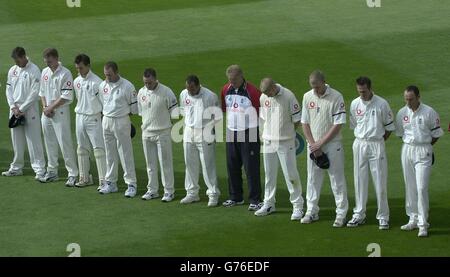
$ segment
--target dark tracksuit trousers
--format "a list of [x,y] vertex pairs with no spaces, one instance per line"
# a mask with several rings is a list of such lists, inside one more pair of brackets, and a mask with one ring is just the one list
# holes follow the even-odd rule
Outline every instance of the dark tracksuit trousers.
[[258,130],[257,128],[253,129],[248,129],[245,131],[236,132],[236,131],[227,130],[226,155],[227,159],[228,183],[230,196],[230,199],[236,201],[243,201],[243,189],[242,166],[244,167],[246,173],[249,190],[249,203],[253,204],[257,204],[261,202],[260,162],[260,146]]

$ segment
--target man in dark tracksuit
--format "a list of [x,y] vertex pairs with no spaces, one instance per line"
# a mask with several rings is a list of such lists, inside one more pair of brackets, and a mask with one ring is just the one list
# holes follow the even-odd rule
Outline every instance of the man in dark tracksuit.
[[236,65],[230,65],[226,72],[229,82],[223,87],[221,97],[223,110],[227,115],[226,149],[229,191],[230,198],[223,203],[223,206],[230,207],[243,204],[242,165],[246,172],[249,189],[249,211],[257,211],[261,206],[260,162],[260,146],[258,130],[258,120],[259,100],[261,93],[255,86],[245,80],[240,66]]

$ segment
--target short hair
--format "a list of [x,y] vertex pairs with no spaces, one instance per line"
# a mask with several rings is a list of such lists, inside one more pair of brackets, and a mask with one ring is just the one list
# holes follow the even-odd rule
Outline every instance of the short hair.
[[361,86],[366,85],[368,89],[371,89],[371,82],[370,78],[369,78],[365,76],[361,76],[356,79],[356,83]]
[[26,52],[24,48],[19,46],[17,47],[12,50],[11,57],[15,59],[16,58],[21,58],[26,57]]
[[79,64],[82,63],[87,66],[90,65],[90,57],[85,54],[80,54],[75,57],[75,64]]
[[104,68],[107,69],[112,69],[114,73],[117,73],[119,69],[117,63],[113,61],[108,61],[110,62],[105,63]]
[[416,97],[420,97],[420,95],[419,88],[417,86],[413,85],[410,85],[406,87],[405,91],[408,92],[414,92],[414,93]]
[[275,82],[271,77],[266,77],[261,80],[260,87],[261,92],[265,94],[272,88],[274,87],[276,83]]
[[156,79],[157,77],[157,73],[155,69],[151,68],[146,68],[144,71],[143,75],[145,78],[149,78],[152,77]]
[[200,84],[200,81],[198,77],[199,76],[193,75],[189,75],[188,77],[187,75],[186,82],[186,83],[191,84],[193,83],[194,84],[197,86],[201,85]]
[[59,54],[57,50],[58,49],[52,48],[48,48],[44,50],[43,55],[44,58],[54,57],[55,58],[59,58]]
[[318,70],[314,70],[310,75],[310,79],[314,79],[315,80],[324,82],[325,80],[325,75],[322,71]]
[[242,76],[243,76],[243,71],[241,67],[239,65],[235,64],[234,65],[230,65],[226,70],[226,75],[228,76],[232,73],[236,73]]

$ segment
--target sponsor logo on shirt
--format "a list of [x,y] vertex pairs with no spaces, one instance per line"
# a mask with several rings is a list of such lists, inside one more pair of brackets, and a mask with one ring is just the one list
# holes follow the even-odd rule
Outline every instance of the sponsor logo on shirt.
[[309,109],[314,109],[316,105],[314,102],[310,102],[309,105]]
[[409,116],[404,116],[403,119],[404,124],[405,123],[409,123],[410,121]]
[[268,107],[270,107],[270,101],[268,100],[265,101],[265,106]]

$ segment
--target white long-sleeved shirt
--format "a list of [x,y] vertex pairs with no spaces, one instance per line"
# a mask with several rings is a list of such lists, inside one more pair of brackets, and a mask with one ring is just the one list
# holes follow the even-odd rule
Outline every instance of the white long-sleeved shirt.
[[77,104],[75,110],[76,114],[90,115],[94,115],[102,112],[103,106],[103,93],[100,93],[99,86],[102,81],[96,74],[91,71],[89,71],[85,78],[80,75],[74,81],[74,87],[75,93],[77,100]]
[[103,94],[103,115],[109,117],[117,118],[126,116],[130,114],[138,114],[137,99],[136,100],[137,94],[134,86],[131,82],[121,77],[118,81],[114,83],[106,81],[106,80],[101,83],[99,87],[99,91]]
[[180,93],[180,113],[184,118],[184,141],[191,142],[200,142],[204,141],[203,132],[203,128],[222,119],[222,111],[219,105],[218,96],[213,92],[205,87],[201,86],[200,91],[197,95],[193,96],[185,89]]
[[301,121],[301,108],[293,92],[288,89],[281,86],[282,85],[277,84],[279,91],[276,95],[272,97],[262,94],[260,98],[260,117],[264,122],[262,138],[266,140],[273,140],[280,141],[294,139],[296,135],[295,130],[295,126],[294,124]]
[[144,137],[150,137],[159,134],[168,130],[172,127],[171,118],[174,117],[178,117],[178,115],[172,115],[172,112],[178,105],[176,97],[170,88],[160,83],[157,86],[154,90],[150,90],[144,87],[139,90],[138,97],[138,105],[139,115],[142,116],[142,126],[141,126]]
[[43,70],[41,76],[41,80],[39,96],[41,97],[45,97],[46,101],[46,105],[50,105],[55,101],[60,98],[67,100],[62,106],[66,106],[70,104],[73,100],[73,78],[71,72],[60,63],[58,67],[54,72],[48,67]]
[[395,126],[394,117],[391,108],[386,100],[374,94],[373,95],[372,99],[368,101],[363,101],[360,96],[352,101],[350,109],[350,128],[354,130],[355,137],[360,139],[375,140],[382,140],[386,131],[395,131]]
[[12,66],[8,72],[6,88],[6,95],[9,107],[12,109],[17,105],[20,111],[24,112],[37,101],[39,101],[39,93],[41,72],[37,66],[28,59],[28,63],[22,68],[16,65]]

